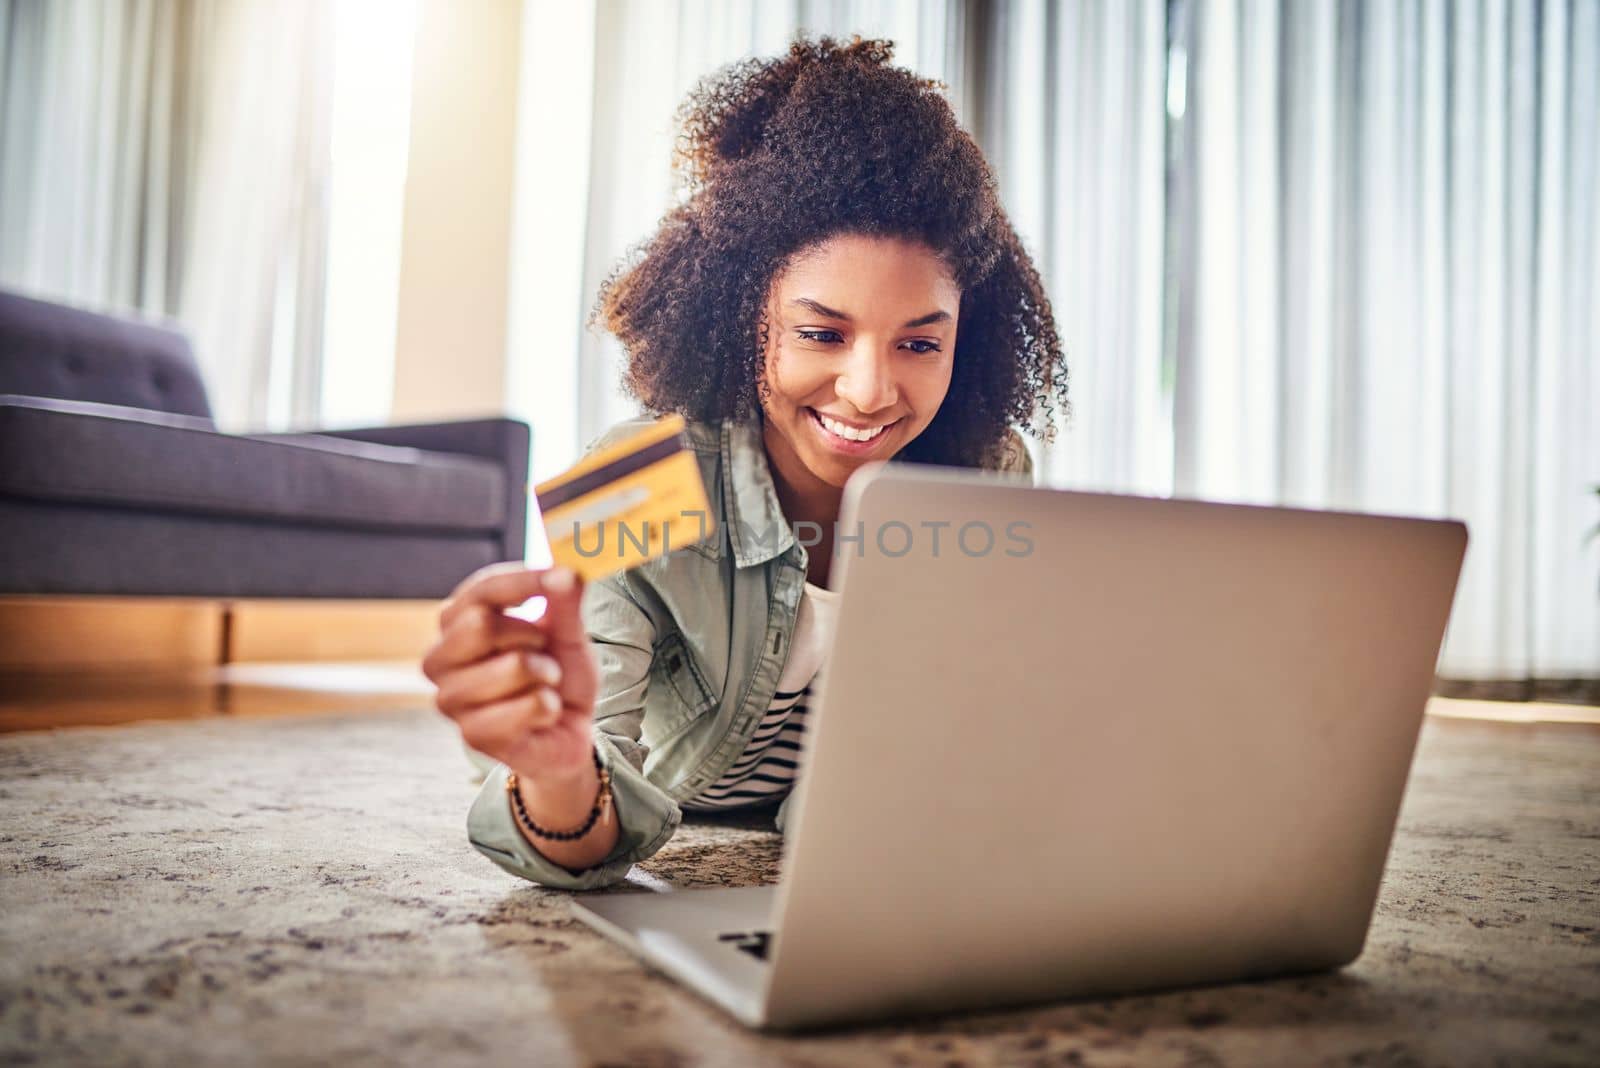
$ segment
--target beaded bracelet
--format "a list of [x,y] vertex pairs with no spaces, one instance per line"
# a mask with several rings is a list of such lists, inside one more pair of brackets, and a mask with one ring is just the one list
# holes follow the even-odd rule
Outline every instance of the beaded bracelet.
[[507,771],[506,786],[517,821],[522,827],[535,836],[557,841],[571,841],[584,837],[609,808],[612,800],[610,771],[602,765],[597,748],[593,751],[594,765],[599,775],[600,787],[593,807],[588,817],[580,827],[569,831],[555,831],[542,828],[532,820],[517,789],[517,778],[515,772]]

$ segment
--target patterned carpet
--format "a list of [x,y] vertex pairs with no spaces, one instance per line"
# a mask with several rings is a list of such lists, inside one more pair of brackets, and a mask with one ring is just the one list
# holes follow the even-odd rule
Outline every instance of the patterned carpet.
[[[1600,728],[1429,721],[1366,954],[1341,974],[787,1038],[754,1036],[569,918],[566,896],[514,880],[468,847],[463,819],[476,787],[452,726],[431,713],[412,711],[316,718],[217,720],[0,736],[0,1064],[424,1064],[809,1065],[1600,1064]],[[782,839],[747,820],[689,824],[635,879],[657,885],[747,885],[775,879]]]

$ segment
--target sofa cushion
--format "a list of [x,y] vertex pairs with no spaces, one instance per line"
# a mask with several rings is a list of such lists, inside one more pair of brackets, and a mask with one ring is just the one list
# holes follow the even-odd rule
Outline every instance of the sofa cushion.
[[489,533],[396,529],[355,529],[305,524],[289,525],[245,517],[192,513],[178,514],[0,496],[0,594],[43,595],[320,598],[443,598],[470,572],[503,558],[498,537]]
[[253,517],[303,525],[446,531],[496,531],[505,519],[507,492],[503,467],[490,460],[311,435],[256,437],[219,434],[200,420],[89,403],[0,396],[0,495],[171,512]]
[[0,394],[17,394],[123,405],[210,419],[210,411],[200,373],[187,338],[176,329],[154,322],[91,312],[0,290]]

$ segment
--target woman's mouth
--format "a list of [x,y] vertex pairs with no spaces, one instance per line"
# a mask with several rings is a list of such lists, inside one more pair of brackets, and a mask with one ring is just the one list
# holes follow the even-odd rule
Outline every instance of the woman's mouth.
[[830,448],[852,455],[860,455],[873,451],[887,435],[888,430],[897,424],[899,420],[865,429],[861,429],[837,421],[811,408],[805,409],[813,425],[817,428],[819,435]]

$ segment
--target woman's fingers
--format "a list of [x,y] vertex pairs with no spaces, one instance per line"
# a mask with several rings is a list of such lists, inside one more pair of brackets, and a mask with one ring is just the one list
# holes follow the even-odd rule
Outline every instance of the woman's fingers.
[[[460,585],[440,610],[441,636],[423,660],[423,671],[436,686],[435,704],[458,725],[467,745],[503,762],[552,774],[582,770],[588,767],[593,704],[598,683],[595,656],[580,614],[583,580],[570,569],[533,570],[515,562],[482,569]],[[544,596],[547,610],[537,621],[519,619],[506,612],[536,596]]]
[[[480,662],[457,668],[443,676],[437,685],[436,702],[441,712],[456,718],[476,706],[488,704],[517,695],[534,687],[558,688],[562,680],[562,670],[557,660],[545,654],[511,651],[492,656]],[[557,696],[555,712],[559,713],[560,700]]]
[[480,605],[458,614],[452,626],[445,631],[423,659],[422,670],[431,681],[440,682],[447,672],[482,659],[494,653],[513,650],[538,651],[547,648],[549,640],[543,628],[534,623],[506,615],[498,610]]
[[588,636],[580,612],[583,593],[583,581],[579,575],[567,568],[555,568],[543,573],[542,588],[548,606],[539,624],[549,633],[552,640],[558,646],[579,646],[588,644]]
[[458,615],[478,605],[502,610],[516,607],[537,596],[545,594],[546,577],[552,572],[544,569],[531,569],[520,563],[513,562],[486,566],[468,577],[446,600],[440,610],[440,630],[449,629]]
[[538,686],[528,692],[510,698],[481,705],[464,712],[457,720],[464,741],[472,748],[493,756],[504,754],[525,742],[531,732],[545,729],[559,722],[562,710],[559,697],[550,687]]
[[581,608],[585,587],[582,578],[570,570],[557,569],[550,573],[546,582],[546,611],[538,622],[550,637],[549,653],[560,660],[567,678],[561,689],[564,697],[568,703],[591,711],[598,696],[598,666],[594,646],[581,613]]

